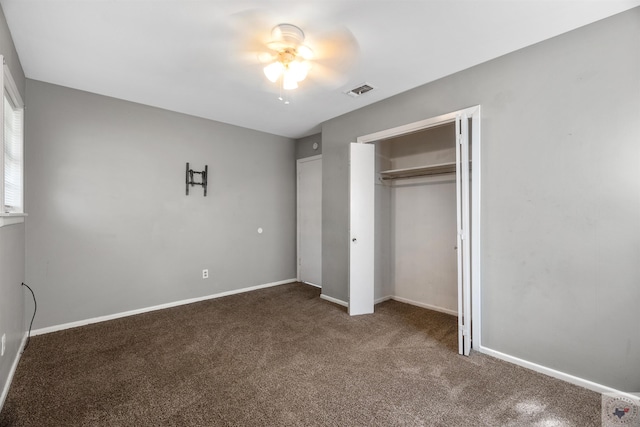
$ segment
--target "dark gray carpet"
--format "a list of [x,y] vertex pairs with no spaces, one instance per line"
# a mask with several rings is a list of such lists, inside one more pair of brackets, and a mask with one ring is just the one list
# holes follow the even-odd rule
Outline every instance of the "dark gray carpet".
[[319,289],[295,283],[34,337],[21,360],[4,407],[0,415],[0,426],[519,426],[600,426],[600,394],[476,353],[468,357],[458,356],[455,317],[391,301],[377,305],[375,314],[349,318],[344,308],[319,299]]

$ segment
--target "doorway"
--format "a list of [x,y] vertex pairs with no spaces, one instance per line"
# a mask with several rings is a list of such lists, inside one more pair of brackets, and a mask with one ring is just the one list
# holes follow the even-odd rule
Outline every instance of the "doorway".
[[[457,212],[455,163],[456,159],[456,131],[454,122],[409,134],[375,142],[377,163],[376,202],[375,212],[376,230],[376,277],[382,295],[391,296],[398,301],[457,316],[458,289],[457,252]],[[418,170],[430,164],[432,169]],[[443,165],[438,169],[432,165]]]
[[314,286],[321,287],[322,279],[322,198],[322,155],[297,160],[297,259],[297,280]]
[[[379,181],[436,174],[455,173],[456,193],[455,198],[456,210],[455,217],[456,227],[451,238],[455,246],[448,250],[455,250],[457,269],[457,304],[459,353],[468,355],[471,348],[480,346],[480,269],[479,261],[480,239],[480,106],[466,109],[360,137],[351,147],[351,165],[359,165],[365,156],[374,161],[365,160],[369,167],[358,166],[359,172],[351,171],[350,267],[349,300],[350,314],[372,313],[375,298],[385,297],[379,283],[381,257],[373,254],[374,242],[379,239],[381,232],[379,225],[372,225],[381,192],[379,188],[374,189]],[[437,162],[432,159],[431,163],[391,169],[381,168],[379,163],[384,160],[375,157],[375,142],[406,136],[422,131],[449,126],[455,126],[454,141],[455,161]],[[376,192],[376,201],[366,201],[367,206],[359,206],[358,195],[363,191]],[[470,174],[470,157],[475,160]],[[360,176],[360,185],[354,177],[354,173]],[[471,157],[469,150],[470,146],[474,152]],[[351,310],[352,304],[359,310]],[[363,229],[361,222],[367,225]]]

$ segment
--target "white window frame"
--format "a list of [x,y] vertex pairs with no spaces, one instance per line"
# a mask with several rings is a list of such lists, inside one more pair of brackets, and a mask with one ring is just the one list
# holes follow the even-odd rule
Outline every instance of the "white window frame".
[[5,63],[4,58],[1,54],[0,56],[3,66],[3,71],[0,75],[0,85],[3,89],[3,96],[6,95],[16,109],[22,110],[22,151],[23,155],[22,162],[22,189],[20,208],[19,212],[5,212],[4,205],[4,138],[4,97],[0,107],[0,127],[2,130],[2,134],[0,146],[0,176],[2,180],[0,187],[0,200],[2,200],[2,209],[0,209],[0,227],[23,222],[26,215],[24,212],[24,104],[19,92],[8,67]]

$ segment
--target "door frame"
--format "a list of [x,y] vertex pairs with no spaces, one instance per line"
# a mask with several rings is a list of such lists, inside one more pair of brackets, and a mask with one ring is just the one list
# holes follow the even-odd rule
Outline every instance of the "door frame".
[[[322,154],[312,156],[303,158],[296,160],[296,280],[300,282],[300,244],[301,246],[300,237],[300,174],[300,164],[313,161],[322,160]],[[321,283],[317,284],[306,282],[305,283],[321,288]]]
[[423,130],[443,124],[455,122],[458,116],[466,114],[471,120],[472,161],[471,186],[472,197],[470,218],[471,222],[471,315],[472,327],[471,348],[477,350],[481,349],[481,276],[481,172],[482,168],[481,157],[481,105],[471,107],[392,128],[361,136],[356,139],[356,143],[369,144],[381,140],[393,138]]

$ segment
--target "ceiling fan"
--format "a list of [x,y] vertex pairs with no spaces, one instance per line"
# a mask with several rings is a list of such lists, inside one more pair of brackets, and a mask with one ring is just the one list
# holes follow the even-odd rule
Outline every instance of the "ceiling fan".
[[299,26],[289,23],[279,23],[274,25],[274,20],[263,11],[249,10],[234,16],[241,32],[238,37],[243,41],[241,50],[248,55],[242,55],[253,64],[260,66],[265,77],[271,82],[277,84],[280,91],[280,99],[283,99],[283,90],[288,91],[298,88],[302,81],[316,83],[324,87],[333,88],[343,85],[348,80],[348,72],[357,60],[359,49],[356,39],[348,29],[340,27],[324,31],[320,30],[307,33]]

